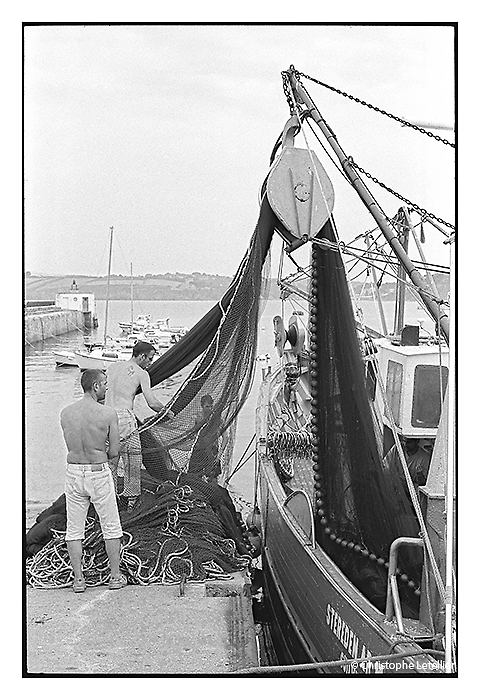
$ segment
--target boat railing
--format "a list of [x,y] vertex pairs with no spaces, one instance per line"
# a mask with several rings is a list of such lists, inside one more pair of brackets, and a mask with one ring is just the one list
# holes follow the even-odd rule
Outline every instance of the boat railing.
[[398,551],[401,546],[424,546],[424,542],[422,538],[401,537],[393,541],[390,548],[387,590],[386,608],[385,613],[387,622],[391,622],[395,616],[399,633],[404,633],[403,617],[397,581],[397,567]]

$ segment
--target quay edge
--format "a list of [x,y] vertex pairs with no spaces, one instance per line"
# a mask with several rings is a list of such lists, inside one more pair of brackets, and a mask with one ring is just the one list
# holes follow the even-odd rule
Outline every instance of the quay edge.
[[248,573],[244,571],[233,574],[229,580],[211,581],[202,584],[186,583],[183,596],[179,586],[129,586],[118,591],[111,591],[105,586],[88,588],[84,594],[74,594],[71,588],[47,589],[27,588],[25,602],[27,640],[25,653],[26,675],[202,675],[226,675],[259,665]]
[[26,308],[24,318],[24,340],[25,344],[32,344],[37,342],[41,342],[48,338],[54,337],[93,326],[89,324],[89,320],[82,311],[72,310],[64,310],[53,307],[39,307],[37,308]]

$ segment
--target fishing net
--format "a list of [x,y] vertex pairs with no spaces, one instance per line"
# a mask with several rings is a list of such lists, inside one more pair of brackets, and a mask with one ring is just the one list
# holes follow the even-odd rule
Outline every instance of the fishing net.
[[[171,471],[218,479],[218,483],[225,483],[231,469],[236,419],[249,393],[253,377],[257,347],[258,324],[263,304],[268,297],[269,265],[268,253],[275,219],[266,201],[264,201],[253,237],[231,285],[219,303],[149,369],[153,387],[198,358],[187,377],[167,406],[175,417],[166,419],[160,415],[146,420],[139,428],[143,463],[149,473],[159,479],[171,478]],[[129,449],[128,440],[124,448]]]
[[[218,304],[149,369],[152,386],[158,385],[185,368],[189,370],[185,380],[167,406],[174,416],[168,419],[159,415],[148,419],[133,433],[121,441],[121,458],[118,468],[112,467],[120,503],[120,514],[124,536],[122,540],[122,568],[131,583],[170,583],[184,580],[195,581],[221,577],[244,566],[249,553],[241,521],[227,489],[223,488],[231,470],[236,420],[251,388],[256,357],[258,324],[262,306],[268,295],[267,285],[270,278],[268,253],[275,220],[268,203],[264,200],[256,228],[247,251],[229,288]],[[27,550],[34,555],[28,563],[27,578],[32,586],[66,585],[72,576],[63,533],[52,527],[44,547]],[[99,524],[93,512],[86,532],[84,559],[85,576],[89,585],[104,582],[109,573]],[[127,510],[128,502],[123,496],[139,496],[132,510]],[[140,459],[144,469],[137,470]]]
[[[375,423],[366,386],[365,369],[343,262],[340,253],[313,246],[312,302],[311,346],[314,350],[311,370],[315,401],[312,413],[315,433],[316,469],[316,492],[318,520],[317,540],[364,594],[382,609],[385,601],[387,568],[391,542],[401,536],[417,537],[419,529],[402,470],[395,461],[383,459],[383,447],[380,426]],[[420,579],[419,553],[403,550],[399,562],[403,604],[411,617],[418,608]],[[321,233],[322,237],[335,242],[332,225],[328,221]]]
[[[178,484],[168,481],[160,483],[146,474],[142,480],[142,495],[134,510],[120,512],[123,532],[120,561],[121,569],[130,584],[174,584],[184,582],[203,582],[207,580],[228,578],[232,572],[245,568],[251,560],[242,542],[240,527],[228,498],[218,486],[203,484],[203,491],[195,482]],[[36,588],[57,588],[71,585],[73,575],[65,540],[65,531],[53,528],[47,542],[38,549],[34,546],[26,565],[27,583]],[[83,572],[88,587],[108,583],[110,571],[99,521],[92,507],[87,520],[83,545]],[[40,520],[39,525],[55,515]],[[61,516],[62,503],[57,508]],[[27,541],[35,539],[33,534]]]

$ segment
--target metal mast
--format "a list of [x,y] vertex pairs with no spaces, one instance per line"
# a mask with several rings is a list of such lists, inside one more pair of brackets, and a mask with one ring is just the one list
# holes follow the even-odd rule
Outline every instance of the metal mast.
[[105,317],[104,340],[104,347],[106,344],[107,333],[108,317],[109,301],[110,291],[110,284],[111,266],[112,256],[113,238],[113,234],[114,228],[112,225],[110,228],[110,236],[109,259],[108,269],[107,284],[107,294],[105,310]]
[[316,122],[338,158],[345,174],[358,193],[361,199],[375,220],[390,246],[401,263],[412,281],[418,289],[420,295],[433,319],[437,322],[443,335],[448,343],[449,337],[449,322],[447,306],[440,300],[432,299],[432,292],[427,284],[406,253],[395,231],[373,198],[346,154],[341,147],[332,131],[321,115],[302,84],[296,76],[296,71],[292,65],[286,73],[290,82],[291,88],[299,103],[305,105],[312,119]]

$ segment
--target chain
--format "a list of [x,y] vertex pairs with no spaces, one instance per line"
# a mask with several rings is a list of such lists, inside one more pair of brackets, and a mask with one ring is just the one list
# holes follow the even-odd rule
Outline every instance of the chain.
[[[393,119],[406,126],[409,126],[436,139],[450,146],[455,147],[452,143],[438,136],[383,110],[355,97],[330,86],[304,73],[297,71],[292,64],[291,69],[299,81],[301,75],[337,93]],[[409,206],[422,216],[431,218],[451,229],[455,231],[455,226],[447,222],[407,199],[380,181],[355,163],[352,157],[349,157],[349,163],[365,176]],[[295,106],[288,74],[286,71],[282,71],[283,88],[290,110],[291,114],[295,114]]]
[[352,157],[349,157],[348,161],[351,166],[355,167],[358,171],[378,185],[405,203],[412,208],[423,217],[428,217],[433,219],[453,230],[455,230],[455,226],[449,223],[420,207],[398,193],[380,181],[361,167],[356,164]]
[[283,88],[284,92],[288,103],[291,115],[295,114],[295,106],[292,95],[292,91],[290,85],[288,74],[286,71],[282,71],[281,76],[282,74]]
[[437,141],[455,148],[455,144],[421,127],[411,123],[384,110],[340,90],[324,83],[304,73],[296,71],[297,74],[341,95],[371,109],[400,123],[403,125],[414,129],[433,138]]

